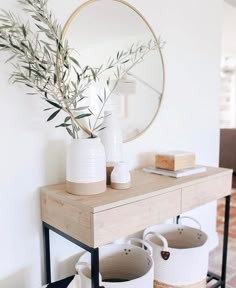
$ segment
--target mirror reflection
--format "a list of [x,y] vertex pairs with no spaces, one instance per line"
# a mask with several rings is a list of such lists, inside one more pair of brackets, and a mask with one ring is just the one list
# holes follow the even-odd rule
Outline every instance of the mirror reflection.
[[[162,45],[159,40],[154,34],[147,22],[135,9],[124,2],[113,0],[96,0],[87,2],[76,10],[69,19],[65,26],[63,33],[69,41],[71,47],[78,51],[77,57],[82,65],[87,65],[103,69],[107,65],[113,65],[117,59],[123,59],[128,63],[123,63],[119,70],[115,65],[101,74],[98,82],[89,89],[88,101],[93,113],[99,113],[104,97],[104,93],[107,95],[111,92],[111,96],[107,102],[104,110],[112,111],[118,115],[122,126],[123,138],[124,142],[134,139],[146,130],[155,118],[160,106],[164,88],[164,70],[162,56],[160,46]],[[104,92],[104,85],[109,80],[108,90]],[[124,55],[130,51],[129,58]],[[119,78],[122,72],[122,77]]]

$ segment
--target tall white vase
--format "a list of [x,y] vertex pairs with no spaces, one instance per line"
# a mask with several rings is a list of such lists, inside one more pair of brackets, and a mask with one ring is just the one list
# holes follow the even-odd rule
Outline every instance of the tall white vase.
[[107,176],[107,184],[110,184],[109,178],[112,170],[115,164],[123,160],[123,154],[122,147],[123,143],[122,138],[122,131],[118,117],[116,115],[109,111],[105,111],[104,114],[104,118],[103,125],[106,129],[101,130],[99,134],[99,136],[104,146],[106,156]]
[[106,190],[106,161],[104,148],[99,138],[87,138],[85,139],[72,139],[71,143],[68,148],[67,155],[66,183],[66,189],[68,193],[79,195],[91,195],[101,193]]

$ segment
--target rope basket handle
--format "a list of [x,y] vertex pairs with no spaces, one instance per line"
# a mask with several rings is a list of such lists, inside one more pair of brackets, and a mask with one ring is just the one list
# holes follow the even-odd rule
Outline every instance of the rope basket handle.
[[[89,263],[85,262],[82,261],[82,262],[75,263],[77,264],[75,266],[76,272],[81,278],[81,273],[79,271],[79,266],[83,266],[87,267],[90,271],[91,273],[91,265]],[[99,274],[99,282],[103,281],[101,280],[102,278],[100,271]]]
[[161,256],[164,260],[168,260],[170,256],[170,254],[168,242],[166,238],[162,235],[156,232],[152,231],[151,231],[147,233],[144,237],[145,240],[148,235],[152,235],[158,238],[162,241],[163,247],[161,252]]
[[146,251],[147,251],[150,256],[152,256],[153,250],[151,246],[147,241],[137,238],[130,238],[132,239],[128,240],[127,244],[131,244],[134,245],[138,243],[142,244],[142,248]]
[[84,266],[90,269],[91,271],[91,265],[86,262],[78,262],[77,264],[76,262],[75,268],[78,274],[79,274],[79,270],[78,272],[79,269],[79,266]]
[[202,230],[202,228],[200,222],[194,218],[190,216],[180,216],[177,221],[178,221],[177,224],[182,225],[184,225],[182,223],[182,219],[189,219],[196,223],[198,225],[198,229],[201,230]]

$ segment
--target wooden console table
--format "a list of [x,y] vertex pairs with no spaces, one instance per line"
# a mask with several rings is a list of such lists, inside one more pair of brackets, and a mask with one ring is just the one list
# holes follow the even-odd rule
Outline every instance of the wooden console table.
[[190,176],[186,176],[178,179],[146,173],[140,170],[131,171],[132,187],[127,190],[116,190],[108,188],[106,192],[97,195],[89,196],[77,196],[66,193],[64,184],[47,186],[41,189],[41,212],[43,224],[46,273],[46,279],[47,283],[51,282],[49,229],[57,233],[88,251],[91,252],[92,274],[92,288],[99,288],[99,282],[98,276],[99,266],[99,246],[113,241],[119,238],[124,237],[158,223],[167,219],[173,217],[214,200],[224,197],[226,206],[225,213],[224,236],[222,263],[222,272],[220,276],[209,273],[208,281],[216,280],[219,286],[211,286],[214,287],[225,287],[227,252],[228,230],[231,187],[232,183],[232,170],[228,169],[208,167],[206,172]]

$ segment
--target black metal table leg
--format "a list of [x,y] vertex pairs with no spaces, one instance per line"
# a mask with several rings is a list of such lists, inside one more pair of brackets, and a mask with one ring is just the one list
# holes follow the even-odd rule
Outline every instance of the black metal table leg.
[[91,253],[91,288],[99,288],[99,248],[93,248],[79,241],[68,235],[56,228],[44,222],[43,221],[43,226],[44,246],[44,250],[46,273],[46,280],[47,284],[51,284],[51,274],[50,253],[50,246],[49,231],[51,230],[56,233],[68,240],[87,251]]
[[91,270],[92,286],[90,287],[95,288],[99,288],[99,248],[95,248],[91,250]]
[[43,229],[44,247],[44,258],[46,270],[45,273],[46,273],[45,277],[46,279],[46,283],[49,284],[51,283],[51,271],[50,254],[50,242],[49,233],[49,229],[43,222]]
[[[208,274],[208,278],[207,283],[211,282],[213,280],[217,281],[216,283],[211,286],[211,288],[219,288],[217,287],[225,288],[226,286],[226,281],[227,263],[228,243],[229,222],[230,216],[230,204],[231,196],[229,195],[225,197],[225,204],[224,223],[224,230],[223,239],[222,258],[222,265],[221,274],[220,276],[213,273],[209,271]],[[179,221],[180,216],[179,214],[176,218],[176,223],[180,222]]]
[[224,231],[223,242],[223,246],[222,265],[221,276],[222,284],[221,288],[225,288],[226,282],[226,277],[227,259],[228,241],[229,220],[230,216],[230,204],[231,196],[229,195],[225,197],[225,206],[224,225]]

